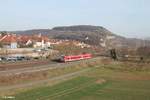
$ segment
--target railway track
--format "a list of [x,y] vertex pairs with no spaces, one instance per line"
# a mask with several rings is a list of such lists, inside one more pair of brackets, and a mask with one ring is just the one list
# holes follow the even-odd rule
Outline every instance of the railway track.
[[20,74],[27,73],[31,73],[35,72],[44,71],[52,69],[62,68],[75,65],[80,63],[84,61],[85,62],[94,61],[92,60],[98,59],[101,57],[97,57],[95,58],[84,60],[72,62],[64,63],[51,62],[47,64],[33,66],[31,67],[32,66],[28,67],[23,67],[15,69],[6,70],[0,71],[0,76],[8,76]]
[[26,61],[14,62],[4,63],[0,63],[0,71],[4,71],[9,70],[18,69],[32,67],[36,67],[36,66],[50,64],[55,63],[55,62],[48,60],[34,60],[30,61]]

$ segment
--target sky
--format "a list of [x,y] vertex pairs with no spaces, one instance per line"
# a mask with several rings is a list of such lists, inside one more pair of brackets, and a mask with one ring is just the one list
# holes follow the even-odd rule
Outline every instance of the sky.
[[0,0],[0,31],[13,31],[17,30],[38,29],[48,29],[57,26],[81,25],[91,25],[102,26],[117,34],[128,37],[132,37],[141,38],[150,37],[150,0]]

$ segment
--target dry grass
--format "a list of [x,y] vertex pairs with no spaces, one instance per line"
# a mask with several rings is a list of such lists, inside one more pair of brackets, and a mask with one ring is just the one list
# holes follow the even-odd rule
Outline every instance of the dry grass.
[[84,61],[78,62],[77,63],[73,62],[74,63],[76,63],[67,67],[62,68],[58,68],[45,71],[34,72],[30,73],[25,73],[9,76],[0,76],[0,86],[5,86],[10,85],[23,83],[33,81],[42,80],[54,77],[63,75],[69,73],[75,72],[89,67],[93,67],[93,65],[98,65],[96,64],[101,62],[97,62],[95,59],[93,62],[88,60],[86,61],[82,60]]

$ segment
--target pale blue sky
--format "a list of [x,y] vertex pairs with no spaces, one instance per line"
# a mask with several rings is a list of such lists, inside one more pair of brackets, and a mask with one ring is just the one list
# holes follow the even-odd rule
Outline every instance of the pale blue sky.
[[51,28],[55,26],[72,25],[81,25],[79,24],[94,25],[103,26],[107,28],[111,31],[118,34],[125,36],[132,37],[146,37],[146,36],[150,37],[150,0],[0,0],[0,31],[7,30],[7,31],[12,30],[23,30],[30,29],[47,28]]

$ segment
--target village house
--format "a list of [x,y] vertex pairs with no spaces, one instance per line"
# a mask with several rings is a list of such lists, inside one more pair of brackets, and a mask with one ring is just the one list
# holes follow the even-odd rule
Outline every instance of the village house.
[[18,35],[18,40],[17,40],[19,45],[21,48],[26,47],[32,47],[32,40],[31,36],[21,35],[19,37]]
[[18,47],[17,40],[17,36],[14,34],[7,34],[5,35],[0,37],[0,42],[2,46],[2,48],[15,49]]
[[44,36],[43,36],[39,34],[40,35],[35,35],[32,37],[33,47],[36,48],[47,48],[51,46],[50,42],[48,37]]
[[0,44],[2,47],[3,48],[11,49],[15,49],[19,47],[20,48],[28,47],[35,48],[47,48],[51,46],[51,43],[48,37],[40,35],[19,35],[11,34],[7,34],[3,36],[0,36]]
[[91,46],[82,42],[76,41],[66,40],[50,39],[46,36],[40,35],[42,34],[26,35],[19,35],[11,34],[7,34],[3,36],[0,36],[0,46],[2,46],[2,48],[16,49],[17,48],[48,48],[52,46],[50,45],[59,45],[64,44],[68,45],[72,43],[74,45],[82,48],[86,48],[84,47],[88,48]]
[[90,45],[83,43],[85,42],[73,41],[74,45],[75,45],[82,48],[90,48]]
[[18,37],[18,42],[21,47],[26,47],[41,48],[46,48],[50,47],[50,42],[48,37],[44,36],[43,37],[40,33],[39,35],[22,35]]

